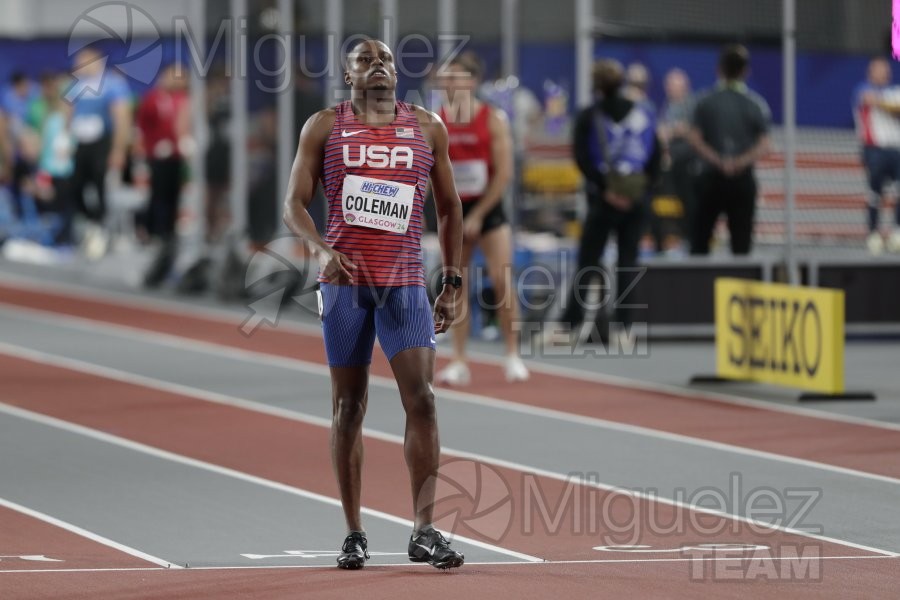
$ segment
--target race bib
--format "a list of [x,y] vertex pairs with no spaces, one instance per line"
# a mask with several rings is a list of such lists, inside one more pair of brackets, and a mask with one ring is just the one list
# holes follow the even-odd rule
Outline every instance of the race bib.
[[71,131],[74,137],[81,143],[91,143],[100,139],[103,135],[105,130],[105,126],[103,118],[98,115],[76,115],[71,122]]
[[348,224],[404,234],[408,228],[412,211],[415,192],[415,186],[348,174],[343,180],[342,205],[344,221]]
[[478,159],[472,160],[462,160],[452,161],[453,176],[457,191],[460,196],[481,196],[487,187],[488,181],[488,165],[486,161]]

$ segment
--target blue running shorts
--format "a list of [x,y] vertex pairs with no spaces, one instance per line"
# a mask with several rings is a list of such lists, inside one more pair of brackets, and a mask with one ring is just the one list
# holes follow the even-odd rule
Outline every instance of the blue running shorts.
[[435,349],[434,324],[432,309],[425,288],[421,286],[380,287],[341,285],[320,283],[321,298],[320,313],[328,364],[333,367],[363,366],[370,364],[376,335],[382,349],[389,360],[401,351],[416,347]]

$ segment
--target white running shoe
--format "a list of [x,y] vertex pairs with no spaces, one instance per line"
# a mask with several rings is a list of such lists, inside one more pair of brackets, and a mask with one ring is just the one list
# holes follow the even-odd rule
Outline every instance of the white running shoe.
[[889,252],[896,253],[900,253],[900,227],[899,227],[894,229],[894,230],[888,238],[887,243],[887,248]]
[[505,364],[505,375],[508,382],[515,382],[528,381],[530,374],[526,366],[520,357],[516,355],[511,355],[507,357]]
[[464,362],[455,360],[437,374],[437,382],[453,386],[465,386],[469,384],[471,380],[470,370]]
[[83,250],[84,254],[89,260],[94,261],[101,259],[106,255],[109,247],[109,236],[102,226],[92,223],[85,227],[83,243]]
[[884,249],[884,241],[880,234],[877,231],[870,233],[866,240],[866,244],[871,255],[877,256],[883,253]]

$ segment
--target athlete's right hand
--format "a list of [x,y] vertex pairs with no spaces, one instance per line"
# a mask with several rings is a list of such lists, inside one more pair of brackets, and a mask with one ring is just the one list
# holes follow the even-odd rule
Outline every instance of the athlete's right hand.
[[329,283],[344,284],[353,284],[353,273],[358,268],[347,256],[331,248],[327,248],[319,253],[318,258],[322,275]]

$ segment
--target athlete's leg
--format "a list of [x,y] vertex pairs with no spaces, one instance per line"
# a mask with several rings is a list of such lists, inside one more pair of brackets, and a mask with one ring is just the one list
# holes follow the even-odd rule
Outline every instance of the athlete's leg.
[[409,471],[416,517],[416,529],[431,522],[433,496],[439,456],[439,448],[432,381],[434,365],[434,323],[431,306],[424,286],[404,286],[386,289],[375,311],[375,325],[381,347],[389,361],[397,381],[406,417],[404,452]]
[[392,358],[390,363],[399,387],[401,399],[406,415],[406,422],[404,442],[404,454],[409,471],[415,516],[415,530],[432,523],[436,479],[439,463],[439,439],[432,382],[435,351],[425,347],[416,347],[401,351]]
[[362,427],[367,405],[368,365],[355,367],[331,367],[333,402],[333,415],[331,441],[332,463],[338,483],[348,531],[363,531],[360,512],[361,476],[363,457]]
[[519,336],[512,325],[519,319],[519,302],[513,282],[512,267],[512,235],[511,228],[507,222],[497,227],[483,234],[480,243],[480,247],[485,257],[489,275],[495,292],[495,300],[502,333],[505,341],[507,355],[519,355]]
[[323,330],[326,352],[331,371],[333,411],[331,445],[332,461],[340,492],[348,530],[362,531],[360,514],[361,469],[363,460],[362,426],[367,404],[368,371],[375,337],[374,310],[369,289],[362,287],[322,284]]
[[461,268],[462,286],[459,291],[456,318],[450,328],[450,333],[452,340],[455,361],[465,362],[466,347],[470,331],[470,285],[469,268],[476,241],[464,241],[462,245],[460,262]]

